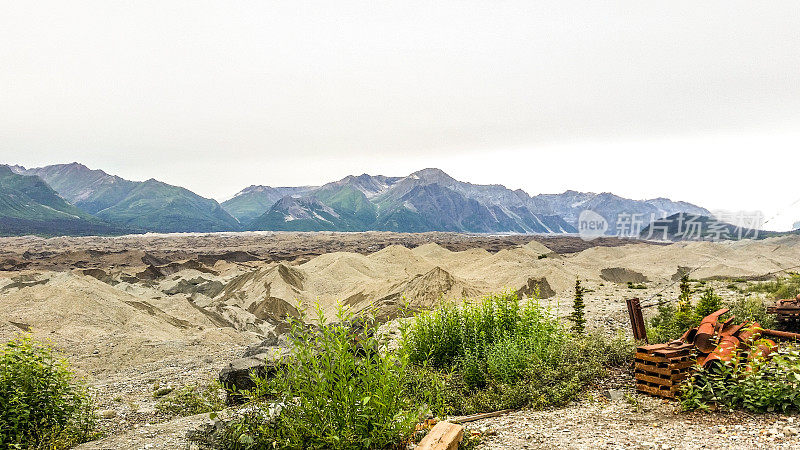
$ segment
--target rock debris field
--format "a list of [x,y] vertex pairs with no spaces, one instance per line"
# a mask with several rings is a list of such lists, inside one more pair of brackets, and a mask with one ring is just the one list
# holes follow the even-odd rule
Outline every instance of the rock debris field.
[[[800,237],[791,236],[754,241],[654,244],[606,239],[588,243],[572,237],[471,236],[442,233],[411,235],[388,233],[221,233],[217,235],[151,235],[110,238],[0,238],[0,338],[6,340],[25,330],[53,344],[95,391],[107,437],[80,448],[187,448],[186,431],[208,420],[207,415],[172,420],[156,412],[153,390],[166,385],[172,388],[210,382],[226,364],[280,325],[288,316],[297,316],[316,301],[330,314],[340,301],[355,311],[369,311],[384,320],[392,320],[406,309],[428,309],[443,300],[465,301],[503,290],[512,290],[525,297],[535,293],[560,316],[568,314],[575,277],[584,280],[587,325],[610,333],[630,331],[624,299],[636,296],[645,302],[677,297],[676,276],[686,268],[697,268],[691,278],[705,280],[725,298],[740,296],[745,283],[763,279],[800,263]],[[796,418],[773,415],[756,416],[740,413],[677,413],[675,404],[635,394],[631,374],[619,374],[572,405],[549,411],[521,411],[468,424],[468,429],[484,432],[482,448],[786,448],[799,447]]]

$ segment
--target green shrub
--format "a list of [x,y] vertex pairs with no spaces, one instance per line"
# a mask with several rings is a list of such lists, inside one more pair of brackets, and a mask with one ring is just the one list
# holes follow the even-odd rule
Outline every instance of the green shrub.
[[161,399],[156,406],[157,410],[162,413],[173,416],[186,416],[221,410],[225,408],[225,392],[223,387],[217,382],[205,387],[195,386],[186,386],[169,394]]
[[759,413],[796,411],[800,410],[800,396],[797,392],[800,388],[800,349],[793,347],[779,350],[771,359],[759,358],[747,359],[739,352],[732,361],[714,365],[711,369],[699,369],[691,379],[684,385],[681,397],[681,406],[686,410],[718,408],[729,409],[743,409]]
[[96,419],[92,402],[85,388],[78,383],[64,360],[56,358],[49,348],[35,341],[29,336],[22,336],[8,342],[0,350],[0,425],[0,448],[20,448],[25,449],[48,448],[68,448],[96,437]]
[[695,314],[699,320],[717,311],[722,308],[722,298],[716,294],[713,289],[709,287],[710,288],[705,289],[695,308]]
[[557,334],[565,332],[560,325],[534,298],[521,307],[517,295],[511,291],[498,295],[488,296],[474,304],[455,305],[454,303],[446,303],[431,311],[418,314],[412,323],[404,332],[404,339],[412,363],[428,362],[434,368],[450,367],[458,361],[479,359],[484,361],[487,349],[495,342],[503,340],[508,336],[531,338],[531,343],[541,347],[546,346]]
[[762,328],[775,328],[775,317],[771,314],[767,313],[767,305],[760,298],[742,296],[730,301],[724,303],[724,307],[730,309],[730,314],[734,315],[739,323],[747,321],[752,322],[758,322]]
[[[427,405],[436,415],[465,414],[528,406],[540,408],[562,404],[574,398],[593,380],[603,375],[605,367],[629,362],[633,353],[632,343],[621,337],[611,340],[599,335],[582,336],[571,333],[534,299],[522,305],[512,292],[487,297],[475,304],[454,305],[446,304],[432,311],[419,314],[404,332],[405,346],[413,363],[404,390],[407,396]],[[420,380],[427,380],[424,387],[419,386]]]
[[800,274],[794,273],[790,273],[785,277],[779,277],[772,281],[762,282],[748,286],[747,291],[765,293],[774,299],[788,299],[795,298],[800,292]]
[[680,338],[685,331],[698,325],[701,319],[695,312],[690,303],[682,303],[677,306],[671,303],[663,303],[658,306],[657,313],[650,321],[650,326],[647,330],[648,338],[650,342],[657,343],[668,342]]
[[765,328],[771,328],[775,325],[773,316],[767,313],[766,306],[760,299],[744,296],[728,301],[723,301],[721,297],[717,295],[711,287],[706,287],[696,305],[692,306],[691,299],[691,292],[687,285],[682,287],[682,291],[677,304],[665,303],[659,305],[656,315],[650,319],[650,326],[648,330],[648,339],[652,342],[657,343],[666,342],[680,338],[687,330],[698,326],[704,317],[722,308],[730,309],[728,316],[735,315],[737,323],[755,321]]
[[[376,324],[367,321],[362,332],[354,333],[350,324],[354,319],[340,307],[337,323],[328,323],[321,309],[317,309],[318,329],[311,329],[295,322],[293,328],[293,348],[285,366],[273,377],[263,379],[255,378],[256,388],[248,394],[255,412],[230,425],[224,439],[225,448],[324,448],[328,449],[383,448],[397,444],[411,436],[420,411],[401,395],[408,359],[404,352],[389,352],[376,336]],[[281,412],[277,416],[263,413],[271,406],[280,405]]]

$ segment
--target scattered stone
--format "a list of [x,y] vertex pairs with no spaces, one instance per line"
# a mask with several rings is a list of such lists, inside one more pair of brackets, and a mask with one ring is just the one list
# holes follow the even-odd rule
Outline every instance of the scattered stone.
[[603,394],[607,398],[611,401],[620,401],[624,399],[625,392],[623,390],[617,389],[607,389],[609,390],[605,390]]
[[159,398],[167,395],[173,391],[174,389],[169,386],[165,386],[167,387],[163,387],[156,389],[153,394],[155,398]]
[[279,351],[273,353],[263,353],[247,357],[234,360],[226,367],[219,372],[219,382],[228,389],[227,400],[228,404],[232,405],[241,403],[243,399],[239,392],[252,389],[255,385],[251,378],[253,374],[259,377],[265,377],[274,374],[285,363],[282,357],[286,354]]

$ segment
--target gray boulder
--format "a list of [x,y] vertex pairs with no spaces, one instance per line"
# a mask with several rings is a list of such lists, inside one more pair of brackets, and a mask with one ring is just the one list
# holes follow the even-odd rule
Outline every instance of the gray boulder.
[[274,375],[280,368],[286,364],[286,360],[290,353],[290,349],[287,335],[278,336],[274,333],[268,333],[267,338],[260,343],[248,347],[243,357],[232,361],[219,372],[219,381],[228,391],[227,400],[228,404],[239,404],[244,400],[241,391],[253,389],[255,385],[251,376],[262,377],[268,377]]

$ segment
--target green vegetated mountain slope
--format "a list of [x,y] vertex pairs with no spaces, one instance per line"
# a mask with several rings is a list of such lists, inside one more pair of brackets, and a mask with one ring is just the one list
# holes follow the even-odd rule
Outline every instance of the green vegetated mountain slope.
[[151,179],[137,185],[118,203],[97,213],[97,217],[127,226],[158,232],[210,232],[239,230],[239,222],[231,216],[214,200],[202,197],[186,189]]
[[233,198],[222,202],[221,206],[231,215],[237,219],[241,224],[248,224],[268,210],[283,197],[288,196],[299,196],[317,188],[312,186],[292,187],[275,187],[256,185],[252,185],[236,194]]
[[204,198],[184,188],[167,184],[153,179],[143,182],[130,181],[107,173],[101,170],[92,170],[79,163],[71,163],[28,169],[15,166],[16,172],[39,176],[62,197],[80,209],[116,226],[140,231],[163,232],[196,232],[237,231],[241,229],[240,223],[223,209],[215,200]]
[[0,166],[0,236],[35,234],[48,236],[69,235],[121,234],[129,230],[119,226],[103,222],[69,203],[62,198],[39,177],[14,173],[8,166]]
[[40,168],[27,169],[23,173],[29,175],[34,175],[38,176],[70,203],[91,214],[95,214],[120,202],[136,187],[137,183],[107,173],[101,170],[93,170],[79,163],[53,165]]
[[589,208],[606,218],[610,225],[608,232],[613,235],[617,218],[624,214],[635,214],[642,218],[645,227],[651,219],[663,218],[678,212],[709,214],[706,209],[687,203],[661,198],[646,200],[631,200],[608,193],[597,194],[568,191],[563,193],[531,196],[521,190],[511,190],[502,185],[480,185],[458,181],[439,169],[424,169],[405,177],[351,176],[307,192],[304,196],[277,202],[246,228],[256,230],[285,229],[358,231],[363,230],[379,230],[405,232],[438,231],[489,233],[576,233],[580,212]]

